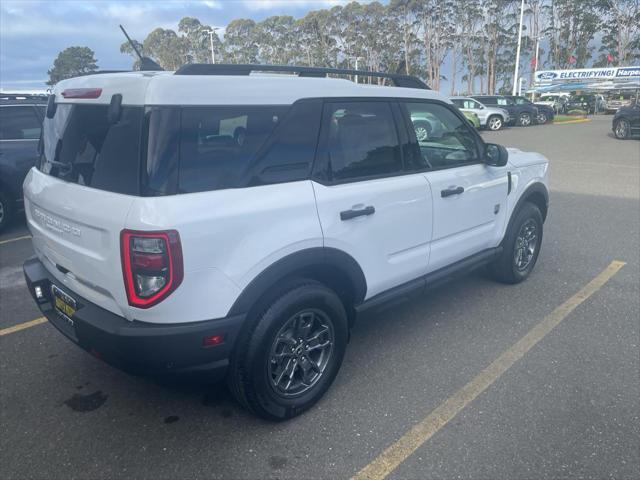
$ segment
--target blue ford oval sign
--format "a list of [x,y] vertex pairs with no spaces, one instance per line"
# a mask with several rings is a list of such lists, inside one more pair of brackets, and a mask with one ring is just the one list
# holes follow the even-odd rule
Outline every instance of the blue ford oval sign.
[[558,76],[557,73],[553,72],[542,72],[537,75],[538,79],[543,80],[551,80],[557,77]]

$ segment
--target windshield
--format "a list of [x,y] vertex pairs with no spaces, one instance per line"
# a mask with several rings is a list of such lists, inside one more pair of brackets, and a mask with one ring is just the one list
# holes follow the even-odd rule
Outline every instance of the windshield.
[[140,136],[144,109],[140,107],[123,107],[121,116],[118,122],[111,124],[107,118],[108,105],[58,104],[53,119],[45,118],[43,126],[43,145],[40,166],[42,172],[69,182],[113,192],[129,194],[139,194]]

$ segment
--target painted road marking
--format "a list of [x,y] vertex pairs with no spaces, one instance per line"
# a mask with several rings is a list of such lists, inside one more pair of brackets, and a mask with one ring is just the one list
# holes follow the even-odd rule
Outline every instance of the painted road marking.
[[559,324],[576,308],[596,292],[626,264],[621,261],[613,261],[610,265],[594,278],[578,292],[554,310],[517,342],[504,352],[492,363],[472,380],[434,410],[353,477],[353,480],[383,479],[387,476],[485,390],[489,387]]
[[0,336],[3,336],[20,331],[34,326],[42,324],[47,322],[47,320],[44,316],[36,319],[6,328],[0,330]]
[[14,238],[4,240],[0,240],[0,245],[1,245],[17,241],[22,240],[29,239],[32,237],[29,235],[24,235],[26,236],[22,236]]

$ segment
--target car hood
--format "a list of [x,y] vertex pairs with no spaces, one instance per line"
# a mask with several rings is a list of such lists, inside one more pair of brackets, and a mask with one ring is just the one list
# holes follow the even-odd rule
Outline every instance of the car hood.
[[525,152],[517,148],[507,147],[507,150],[509,154],[508,161],[511,164],[515,167],[520,168],[532,165],[544,164],[548,164],[548,159],[540,153],[534,152]]

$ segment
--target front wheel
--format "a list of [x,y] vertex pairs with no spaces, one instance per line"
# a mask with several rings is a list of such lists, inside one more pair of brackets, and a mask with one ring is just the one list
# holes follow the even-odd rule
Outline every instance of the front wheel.
[[619,119],[616,123],[614,127],[614,134],[616,138],[624,140],[629,138],[630,132],[630,125],[628,121],[624,119]]
[[488,118],[487,125],[489,129],[489,130],[496,131],[501,129],[503,125],[503,121],[501,117],[497,115],[495,115]]
[[348,323],[345,309],[340,299],[332,290],[317,282],[310,280],[299,280],[254,319],[250,319],[248,328],[239,339],[232,360],[228,379],[231,391],[241,404],[260,417],[277,421],[289,419],[302,413],[318,401],[328,389],[338,372],[345,352],[348,335]]
[[526,113],[521,113],[519,117],[519,121],[520,125],[524,127],[532,125],[531,124],[531,116],[530,114],[525,112]]
[[503,250],[497,260],[489,268],[495,279],[504,283],[514,284],[519,283],[527,278],[535,266],[540,250],[543,232],[543,219],[539,208],[532,203],[526,202],[516,213],[509,227],[502,244]]

